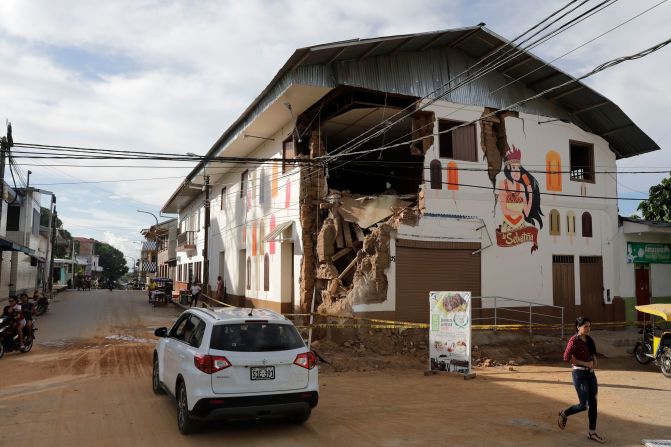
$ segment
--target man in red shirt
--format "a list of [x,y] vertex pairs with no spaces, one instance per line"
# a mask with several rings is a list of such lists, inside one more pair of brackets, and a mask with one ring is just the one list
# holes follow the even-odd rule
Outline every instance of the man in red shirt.
[[572,379],[579,399],[579,403],[559,412],[558,423],[560,429],[564,429],[569,416],[583,411],[588,410],[589,429],[588,439],[601,443],[605,443],[604,439],[596,433],[598,384],[594,371],[597,366],[597,353],[595,343],[589,335],[591,328],[591,319],[584,317],[577,317],[576,322],[577,333],[569,339],[563,357],[565,362],[570,362],[572,366]]

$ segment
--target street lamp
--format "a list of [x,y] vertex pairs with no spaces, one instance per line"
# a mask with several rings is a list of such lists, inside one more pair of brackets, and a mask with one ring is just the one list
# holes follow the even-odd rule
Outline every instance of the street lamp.
[[138,269],[137,262],[136,258],[127,255],[123,257],[133,260],[133,270],[135,274],[138,285],[139,287],[139,273]]
[[153,213],[145,211],[139,210],[136,211],[142,213],[143,213],[151,215],[155,219],[156,223],[157,228],[158,226],[158,220],[156,216]]

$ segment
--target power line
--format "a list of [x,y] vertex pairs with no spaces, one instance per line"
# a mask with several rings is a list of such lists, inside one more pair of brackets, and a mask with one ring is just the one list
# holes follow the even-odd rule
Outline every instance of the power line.
[[170,179],[183,178],[183,176],[173,176],[171,177],[145,178],[123,179],[113,180],[91,181],[68,182],[46,183],[37,183],[33,185],[38,186],[42,186],[65,185],[90,184],[109,183],[114,183],[133,182],[144,181],[161,180]]
[[[538,191],[542,195],[560,197],[583,198],[610,200],[640,201],[646,199],[638,198],[629,198],[606,196],[598,196],[547,192]],[[455,182],[442,182],[441,180],[440,184],[478,189],[484,189],[490,191],[500,191],[507,192],[507,190],[493,186],[474,185]],[[355,173],[403,180],[409,180],[416,181],[416,178],[408,177],[393,176],[386,174],[367,171],[354,170],[349,168],[341,168],[344,170]]]
[[[525,53],[529,50],[544,43],[611,5],[619,0],[606,0],[556,29],[535,41],[524,48],[514,47],[519,50],[513,55],[505,60],[501,61],[500,58],[488,64],[483,68],[477,70],[455,86],[442,93],[421,106],[418,110],[422,110],[434,103],[439,99],[473,81],[482,77],[498,68],[508,62],[515,59],[519,55]],[[343,150],[344,153],[349,152],[389,128],[398,123],[400,119],[395,122],[388,124],[382,129],[370,137]],[[458,79],[463,74],[472,70],[472,66],[468,69],[451,79],[424,97],[420,98],[422,100],[427,98],[435,92],[447,85],[451,84],[453,80]],[[409,106],[395,114],[392,118],[406,110]],[[494,54],[506,46],[502,44]],[[552,25],[565,16],[564,14],[561,18],[554,21],[549,25]],[[334,152],[346,145],[350,142],[344,144],[334,151]],[[577,6],[582,6],[586,1]],[[570,11],[574,11],[577,7]],[[479,64],[479,60],[475,65]],[[356,137],[350,141],[354,141]]]
[[[495,115],[500,112],[514,108],[528,102],[541,97],[546,94],[587,78],[607,69],[611,68],[624,62],[638,59],[644,57],[657,51],[669,44],[671,39],[666,40],[632,55],[619,57],[603,63],[599,65],[589,72],[577,78],[572,79],[563,83],[549,88],[522,100],[516,102],[494,112],[484,115],[474,120],[456,125],[449,129],[435,133],[429,136],[425,136],[409,140],[404,142],[356,152],[351,152],[346,154],[340,153],[330,157],[329,162],[336,158],[340,158],[344,156],[370,153],[390,149],[426,139],[438,135],[451,132],[459,128],[470,125]],[[328,156],[318,158],[329,158]]]
[[[488,93],[493,94],[525,78],[533,73],[542,69],[562,58],[593,42],[602,37],[632,21],[641,16],[656,8],[669,0],[662,0],[660,2],[633,16],[613,27],[585,42],[564,53],[550,61],[518,77]],[[462,110],[468,106],[463,106],[454,110],[449,113],[438,118],[439,119],[444,119]],[[412,132],[399,137],[391,142],[392,144],[412,134]],[[433,124],[433,122],[414,130],[417,131],[423,129]],[[585,20],[588,16],[581,20]]]

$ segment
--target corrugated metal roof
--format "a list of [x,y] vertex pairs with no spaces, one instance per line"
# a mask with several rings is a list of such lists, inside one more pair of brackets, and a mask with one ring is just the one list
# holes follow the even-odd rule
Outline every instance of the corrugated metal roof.
[[[515,47],[510,42],[482,26],[367,39],[356,39],[307,47],[296,50],[263,91],[213,145],[204,159],[188,175],[185,184],[193,179],[207,163],[207,157],[214,156],[292,84],[332,87],[339,85],[349,85],[382,91],[423,97],[436,91],[444,92],[446,88],[443,84],[455,77],[486,55],[500,49],[513,51]],[[583,83],[577,81],[516,108],[520,111],[569,120],[587,131],[605,138],[618,159],[658,150],[659,146],[646,134],[615,104]],[[503,64],[493,72],[449,93],[445,99],[456,103],[491,107],[500,109],[552,87],[558,86],[574,78],[527,52],[521,52]],[[184,186],[183,183],[164,206],[170,204]],[[519,81],[505,85],[520,77]]]

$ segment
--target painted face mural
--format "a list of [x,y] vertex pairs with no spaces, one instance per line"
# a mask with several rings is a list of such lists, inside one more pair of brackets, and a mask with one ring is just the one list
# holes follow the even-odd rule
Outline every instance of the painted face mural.
[[513,145],[505,154],[504,178],[498,185],[498,199],[503,215],[503,222],[496,231],[497,245],[503,247],[510,247],[528,242],[532,243],[531,253],[538,249],[538,230],[542,229],[543,223],[541,218],[543,214],[540,208],[540,193],[537,180],[521,165],[521,151]]

